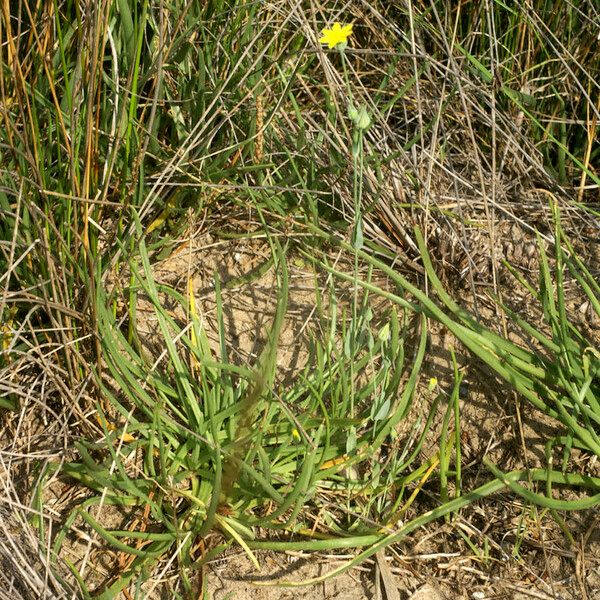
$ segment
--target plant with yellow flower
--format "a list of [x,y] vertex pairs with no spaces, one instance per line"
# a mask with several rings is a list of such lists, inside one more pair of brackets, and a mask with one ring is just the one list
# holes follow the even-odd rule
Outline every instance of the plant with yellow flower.
[[[347,113],[354,126],[352,134],[351,152],[353,161],[354,179],[354,221],[351,234],[351,243],[355,250],[354,273],[354,289],[352,307],[352,330],[349,337],[350,354],[354,357],[354,347],[360,334],[358,324],[359,320],[358,315],[359,306],[358,289],[358,253],[364,246],[362,206],[364,163],[364,136],[371,123],[371,119],[366,106],[362,105],[356,106],[349,79],[345,52],[349,37],[353,32],[353,24],[343,25],[336,21],[330,29],[324,29],[319,42],[339,51],[347,93]],[[356,428],[351,425],[347,439],[346,452],[353,452],[356,441]],[[350,364],[350,379],[352,383],[350,410],[350,417],[354,417],[354,407],[353,403],[355,382],[354,373],[354,363]]]

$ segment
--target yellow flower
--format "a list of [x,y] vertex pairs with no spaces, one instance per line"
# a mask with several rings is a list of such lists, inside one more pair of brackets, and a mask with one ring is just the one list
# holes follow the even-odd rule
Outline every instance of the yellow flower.
[[339,44],[345,44],[352,33],[353,24],[342,26],[339,22],[335,22],[332,29],[324,29],[322,32],[323,36],[319,40],[320,43],[327,44],[330,49],[334,48]]

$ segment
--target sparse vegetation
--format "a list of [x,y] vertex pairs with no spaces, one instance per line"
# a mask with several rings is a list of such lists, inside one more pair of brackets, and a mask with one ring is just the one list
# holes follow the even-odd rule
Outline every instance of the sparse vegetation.
[[[318,583],[412,542],[425,532],[465,558],[462,567],[443,568],[426,560],[411,569],[407,594],[427,577],[453,589],[508,594],[531,590],[550,598],[591,598],[600,593],[597,513],[600,502],[600,143],[600,16],[593,0],[564,3],[430,2],[200,2],[34,2],[4,3],[0,15],[0,405],[1,417],[0,598],[211,598],[207,566],[236,547],[254,564],[257,584],[298,586]],[[345,552],[347,561],[301,579],[281,572],[265,580],[259,569],[264,552],[335,552]]]

